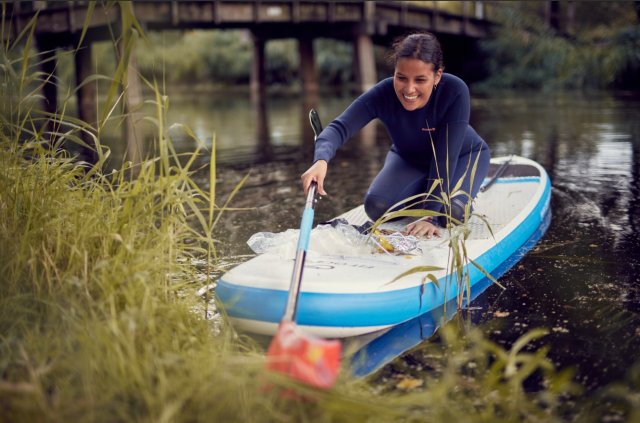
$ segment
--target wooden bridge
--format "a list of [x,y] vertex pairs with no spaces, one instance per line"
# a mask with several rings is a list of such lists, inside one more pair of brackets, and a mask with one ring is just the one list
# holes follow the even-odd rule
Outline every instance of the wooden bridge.
[[[77,85],[91,75],[91,45],[93,41],[108,39],[120,28],[123,8],[130,8],[144,31],[156,31],[172,29],[249,29],[253,45],[254,56],[251,73],[252,94],[262,98],[265,90],[265,43],[272,39],[293,38],[298,40],[302,86],[305,93],[315,93],[318,88],[314,61],[313,42],[314,38],[334,38],[352,42],[354,46],[354,62],[360,89],[365,90],[377,82],[374,49],[375,44],[389,45],[392,39],[413,30],[426,30],[435,33],[443,44],[446,67],[454,72],[464,68],[465,59],[473,52],[475,41],[486,36],[490,27],[483,1],[446,2],[458,5],[459,13],[451,13],[440,8],[437,1],[410,2],[406,1],[319,1],[305,0],[233,1],[229,0],[195,1],[179,0],[167,1],[95,2],[93,10],[88,1],[5,1],[5,15],[11,18],[10,25],[3,25],[3,39],[15,38],[34,16],[38,14],[34,32],[39,50],[53,60],[43,60],[43,70],[48,74],[55,74],[55,51],[59,48],[77,48],[84,30],[83,47],[75,52]],[[79,115],[86,122],[95,122],[95,88],[86,83],[78,91]],[[44,88],[48,111],[56,111],[56,86],[52,83]],[[130,80],[129,88],[136,85]]]

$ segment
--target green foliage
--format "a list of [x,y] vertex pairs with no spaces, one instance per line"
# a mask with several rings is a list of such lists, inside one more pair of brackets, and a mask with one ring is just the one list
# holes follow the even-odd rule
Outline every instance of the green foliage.
[[165,31],[161,33],[149,33],[150,44],[138,47],[138,62],[141,73],[150,79],[154,77],[165,79],[170,83],[191,83],[195,81],[203,83],[209,82],[215,84],[231,84],[248,82],[251,62],[251,46],[247,39],[242,37],[240,31],[189,31],[182,33],[170,31]]
[[[211,83],[215,85],[246,84],[249,80],[253,57],[253,47],[248,32],[239,30],[195,30],[185,32],[165,31],[161,33],[152,33],[148,35],[150,43],[141,45],[138,49],[138,63],[141,73],[151,80],[155,76],[169,83]],[[319,39],[314,43],[319,81],[324,84],[344,84],[353,80],[352,57],[352,49],[351,44],[328,39]],[[267,82],[271,84],[292,84],[298,79],[299,59],[296,40],[270,40],[265,46]]]
[[353,46],[349,43],[326,39],[318,39],[314,44],[317,70],[319,81],[322,85],[329,85],[342,86],[346,85],[354,80],[354,76],[352,63],[353,59]]
[[[36,143],[17,145],[3,137],[0,146],[0,265],[4,276],[0,285],[0,403],[5,421],[81,420],[86,421],[337,421],[498,421],[556,421],[560,394],[573,389],[567,375],[555,375],[543,349],[531,354],[522,349],[541,334],[533,332],[506,351],[483,339],[478,328],[463,336],[446,328],[437,372],[412,376],[426,379],[426,389],[400,389],[393,383],[377,394],[367,383],[344,376],[334,390],[320,393],[263,371],[263,359],[255,344],[238,336],[220,319],[216,333],[210,323],[203,318],[203,304],[194,293],[197,268],[189,263],[198,249],[187,240],[195,235],[187,219],[192,201],[202,198],[176,166],[164,174],[158,171],[162,161],[145,162],[137,179],[126,178],[127,172],[91,176],[61,153],[55,154]],[[524,391],[523,382],[536,371],[542,371],[551,388],[531,393]],[[287,387],[312,400],[281,399],[277,387]],[[275,387],[265,392],[263,382]]]
[[[165,80],[169,83],[211,83],[215,85],[244,84],[248,83],[250,75],[252,56],[252,45],[248,32],[237,30],[213,30],[209,31],[195,30],[182,33],[169,31],[149,34],[150,44],[138,47],[138,62],[141,73],[150,79],[156,78]],[[265,53],[268,59],[266,63],[267,81],[271,83],[291,83],[297,75],[298,63],[297,51],[293,40],[277,40],[267,43]]]
[[[487,56],[490,78],[478,84],[477,89],[510,88],[524,88],[550,90],[556,89],[613,88],[640,88],[636,73],[640,67],[640,26],[628,18],[633,6],[627,3],[621,4],[576,3],[579,26],[571,36],[554,32],[545,25],[536,7],[541,8],[537,3],[503,3],[499,15],[500,24],[494,36],[482,43]],[[589,19],[582,20],[586,8],[591,10]],[[607,13],[591,13],[595,6]]]
[[265,62],[267,83],[272,84],[290,84],[298,74],[299,63],[297,51],[297,42],[294,40],[274,40],[266,44],[265,52],[266,58]]
[[216,42],[223,43],[231,48],[238,47],[223,37],[216,39],[213,34],[196,31],[191,31],[183,33],[172,31],[164,31],[160,33],[149,33],[149,45],[140,45],[137,51],[138,66],[141,73],[148,79],[158,79],[170,83],[193,81],[212,81],[212,74],[209,68],[211,61],[223,69],[226,73],[219,76],[220,80],[227,78],[231,80],[237,76],[232,76],[234,71],[233,63],[248,64],[248,56],[243,48],[239,48],[234,61],[230,62],[225,54],[221,54],[221,50],[216,48]]
[[608,60],[607,66],[614,70],[612,73],[615,77],[614,82],[615,86],[626,87],[640,89],[640,81],[638,77],[640,73],[640,25],[630,26],[621,29],[614,34],[611,45],[615,46],[611,54],[606,57]]

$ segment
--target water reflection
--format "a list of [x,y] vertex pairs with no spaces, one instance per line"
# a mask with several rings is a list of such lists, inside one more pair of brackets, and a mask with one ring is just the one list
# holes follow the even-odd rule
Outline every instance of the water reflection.
[[[474,312],[492,340],[507,347],[525,332],[535,327],[546,327],[551,334],[540,342],[551,346],[550,357],[559,367],[576,366],[579,381],[592,388],[620,379],[635,361],[640,345],[640,157],[640,97],[619,98],[602,94],[562,94],[544,95],[517,92],[472,99],[472,124],[487,141],[495,155],[517,154],[539,161],[547,170],[553,183],[552,202],[554,217],[546,234],[537,246],[500,279],[507,291],[491,286],[477,299],[490,306]],[[231,205],[250,209],[223,215],[215,234],[220,241],[220,255],[231,258],[252,253],[245,243],[252,233],[261,231],[278,232],[298,225],[304,201],[298,176],[310,165],[313,137],[306,117],[311,104],[315,104],[325,124],[340,113],[354,97],[320,93],[315,103],[309,103],[302,98],[271,95],[265,103],[252,107],[248,93],[212,94],[199,92],[192,95],[171,96],[168,123],[181,122],[191,127],[207,144],[216,132],[219,158],[217,192],[222,200],[248,172],[250,177]],[[370,182],[382,165],[389,142],[382,125],[372,124],[342,148],[331,165],[325,186],[329,195],[318,203],[316,215],[319,220],[327,220],[359,204]],[[207,189],[208,180],[205,170],[198,180]],[[193,150],[193,144],[177,145],[179,151]],[[498,310],[509,316],[497,318],[492,310]]]

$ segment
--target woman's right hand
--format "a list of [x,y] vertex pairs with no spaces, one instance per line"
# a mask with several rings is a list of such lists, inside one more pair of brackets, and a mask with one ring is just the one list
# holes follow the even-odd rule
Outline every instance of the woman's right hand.
[[328,163],[324,160],[318,160],[306,171],[301,175],[301,178],[305,195],[308,193],[308,190],[313,180],[317,183],[317,191],[319,195],[328,195],[325,191],[323,186],[325,177],[327,173]]

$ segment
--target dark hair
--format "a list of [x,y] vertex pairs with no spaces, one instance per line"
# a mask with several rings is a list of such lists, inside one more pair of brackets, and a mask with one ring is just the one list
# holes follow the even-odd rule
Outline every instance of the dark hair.
[[424,62],[433,64],[435,72],[444,68],[443,55],[441,46],[437,38],[432,33],[424,32],[407,35],[393,43],[391,54],[388,57],[388,61],[391,66],[395,67],[399,59],[406,58],[411,58],[418,59]]

